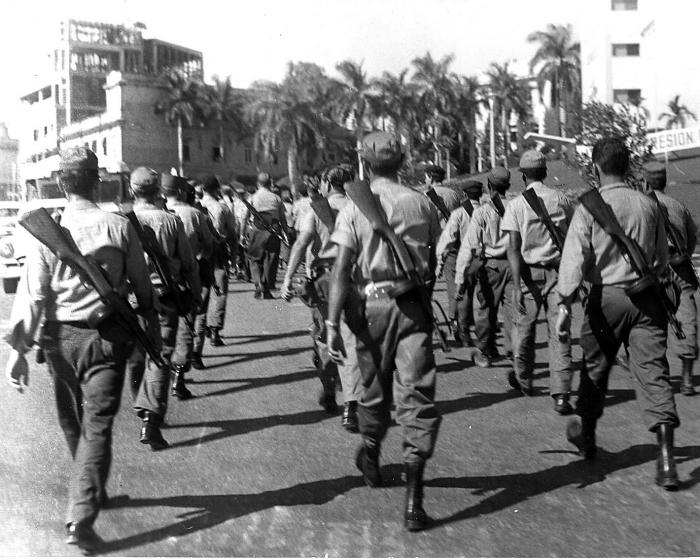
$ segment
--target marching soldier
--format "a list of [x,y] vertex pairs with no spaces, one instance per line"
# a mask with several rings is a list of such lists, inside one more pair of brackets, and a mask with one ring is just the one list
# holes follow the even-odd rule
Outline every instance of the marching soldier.
[[[490,202],[483,204],[474,210],[464,241],[461,245],[456,260],[457,273],[455,279],[458,293],[464,293],[465,271],[471,268],[475,259],[483,259],[483,272],[478,276],[475,288],[474,327],[479,352],[474,355],[474,363],[479,367],[489,367],[498,354],[495,341],[498,324],[498,312],[501,301],[505,298],[509,302],[511,283],[511,275],[507,257],[508,234],[501,229],[503,210],[507,203],[505,195],[510,186],[510,172],[502,167],[494,167],[487,175],[488,186],[492,194]],[[510,305],[505,305],[504,326],[506,346],[510,348],[512,322]]]
[[589,280],[592,285],[585,307],[580,339],[583,356],[576,411],[580,419],[571,420],[567,428],[567,437],[587,460],[596,457],[596,430],[598,419],[602,416],[610,371],[621,344],[628,350],[630,368],[639,386],[638,394],[644,399],[644,418],[649,430],[656,433],[659,446],[656,482],[668,490],[677,489],[678,482],[673,454],[673,433],[679,422],[671,385],[666,350],[668,320],[663,301],[666,295],[649,288],[638,290],[640,277],[634,266],[634,259],[627,259],[616,240],[606,231],[615,218],[624,235],[639,247],[641,254],[648,259],[656,274],[664,271],[668,263],[668,244],[661,214],[657,205],[642,193],[628,188],[624,181],[629,167],[629,152],[623,140],[616,138],[602,138],[593,148],[592,157],[600,184],[601,206],[612,211],[612,217],[595,216],[584,203],[577,208],[567,236],[561,261],[557,290],[562,299],[558,312],[557,329],[559,336],[567,337],[570,329],[570,306],[582,281]]
[[[92,527],[100,510],[107,501],[106,485],[111,463],[112,425],[120,405],[126,361],[132,350],[132,337],[109,316],[96,326],[93,322],[105,308],[96,289],[80,278],[76,270],[61,261],[43,245],[32,243],[29,247],[18,292],[15,298],[7,341],[12,348],[7,366],[8,380],[21,391],[27,382],[28,366],[24,355],[32,344],[42,315],[45,319],[41,343],[54,384],[59,421],[74,461],[70,481],[67,517],[67,543],[77,546],[86,553],[91,553],[103,543]],[[126,218],[100,209],[94,201],[99,180],[97,156],[89,149],[80,147],[64,151],[61,155],[58,181],[68,200],[59,225],[71,234],[80,252],[96,261],[112,288],[120,295],[126,296],[129,284],[136,298],[139,313],[148,320],[152,340],[159,343],[158,324],[148,270],[136,232]]]
[[[675,257],[692,256],[697,242],[697,227],[688,209],[677,200],[665,194],[664,190],[666,186],[666,169],[664,165],[658,162],[650,162],[645,165],[644,172],[647,187],[655,191],[657,198],[669,220],[669,225],[674,230],[666,233],[670,243],[672,236],[677,237],[682,246],[677,248],[671,244],[669,248],[671,259]],[[683,327],[685,339],[679,339],[674,336],[671,337],[671,344],[675,349],[682,363],[682,374],[681,393],[687,396],[695,395],[692,378],[694,365],[698,353],[697,334],[697,307],[695,297],[695,293],[697,289],[696,280],[692,275],[692,270],[690,275],[678,274],[681,290],[677,316]]]
[[[364,137],[361,154],[372,184],[351,185],[365,195],[361,201],[359,196],[340,211],[331,240],[338,245],[338,253],[331,275],[327,343],[330,355],[338,363],[343,362],[343,341],[339,331],[341,313],[344,308],[348,324],[357,338],[356,352],[364,387],[358,402],[358,421],[362,442],[355,463],[363,473],[366,484],[373,487],[382,484],[379,468],[380,446],[389,425],[392,400],[396,403],[397,421],[403,428],[403,448],[407,485],[406,504],[403,517],[409,531],[423,530],[430,522],[422,506],[424,465],[432,455],[441,417],[434,403],[436,374],[432,342],[432,323],[430,300],[436,262],[435,247],[440,231],[436,210],[423,195],[398,183],[397,173],[404,159],[399,140],[391,134],[376,131]],[[391,245],[375,230],[382,219],[395,235]],[[394,254],[405,255],[399,262]]]
[[[177,306],[173,303],[177,297],[163,282],[156,270],[156,264],[148,257],[152,269],[151,282],[159,296],[160,304],[159,313],[161,337],[163,342],[162,355],[167,368],[146,367],[146,359],[142,348],[135,347],[127,366],[132,392],[135,398],[134,408],[142,419],[141,442],[149,445],[154,451],[166,448],[168,444],[161,434],[160,427],[166,413],[171,374],[171,356],[175,347],[179,318]],[[197,266],[181,220],[171,213],[156,206],[155,201],[160,197],[159,176],[154,170],[140,166],[132,172],[130,182],[135,201],[134,212],[145,235],[155,240],[156,245],[167,263],[167,271],[170,275],[174,285],[189,285],[193,309],[201,305],[199,275]]]
[[569,414],[573,411],[569,402],[572,376],[571,365],[571,348],[569,339],[560,340],[556,333],[555,325],[560,298],[555,289],[561,254],[544,220],[549,220],[561,235],[565,235],[573,212],[573,205],[564,194],[542,183],[547,174],[545,155],[536,150],[529,150],[524,153],[520,161],[520,169],[527,189],[534,193],[543,215],[539,215],[522,194],[511,200],[506,209],[501,224],[501,229],[510,233],[507,253],[513,281],[512,305],[513,311],[513,361],[514,371],[509,372],[509,383],[515,389],[528,396],[533,394],[532,383],[535,354],[535,328],[540,309],[545,311],[548,326],[550,385],[550,393],[554,400],[554,410],[561,415]]
[[[213,249],[213,239],[208,222],[208,218],[205,214],[188,203],[188,199],[194,200],[194,189],[182,178],[164,172],[161,177],[161,185],[163,193],[166,197],[168,210],[177,216],[182,222],[184,231],[197,264],[197,270],[199,275],[201,300],[204,301],[207,292],[211,283],[208,275],[209,263]],[[171,358],[171,365],[173,373],[173,381],[171,389],[171,395],[179,399],[187,399],[193,396],[184,383],[184,375],[190,368],[193,358],[194,334],[191,329],[191,321],[187,321],[185,317],[180,317],[177,332],[175,348]],[[197,358],[201,363],[201,355]]]
[[[321,300],[313,309],[312,318],[314,326],[313,338],[315,355],[315,360],[323,388],[322,404],[329,413],[336,410],[335,379],[339,375],[342,384],[344,400],[344,409],[341,425],[348,431],[354,433],[358,432],[357,415],[357,401],[361,391],[359,367],[355,355],[355,338],[344,319],[339,325],[346,355],[342,364],[336,364],[330,359],[325,342],[326,321],[328,317],[328,303],[327,299],[329,274],[338,248],[329,244],[334,222],[338,212],[349,202],[343,186],[354,178],[352,174],[342,167],[334,167],[328,171],[321,182],[321,190],[328,203],[329,215],[323,216],[313,208],[300,223],[300,234],[292,249],[281,292],[282,299],[289,300],[292,296],[291,281],[307,248],[315,243],[319,248],[312,264],[312,279]],[[323,222],[324,217],[328,223]]]
[[258,224],[252,215],[248,216],[247,223],[249,230],[248,256],[255,289],[254,298],[275,299],[270,291],[276,282],[277,266],[279,252],[281,243],[279,238],[266,230],[265,225],[284,231],[287,229],[284,206],[280,197],[270,192],[271,178],[267,173],[260,173],[257,182],[257,189],[251,198],[250,203],[261,216],[266,224]]
[[196,335],[195,351],[200,356],[205,332],[209,333],[212,346],[223,346],[224,343],[220,335],[225,323],[227,294],[228,294],[228,245],[236,238],[236,223],[234,215],[225,203],[221,201],[220,183],[216,176],[211,176],[206,178],[202,186],[203,194],[200,202],[203,208],[207,212],[215,231],[214,246],[211,262],[213,270],[213,294],[209,292],[209,300],[204,305],[195,325]]
[[454,336],[457,343],[469,347],[473,346],[469,326],[473,322],[472,305],[475,279],[470,275],[465,276],[464,271],[460,271],[461,285],[463,292],[457,292],[456,273],[456,267],[457,255],[461,246],[466,238],[466,234],[474,209],[479,206],[483,190],[483,186],[481,182],[474,180],[468,180],[463,184],[462,189],[467,198],[462,204],[452,211],[439,239],[436,250],[438,257],[438,268],[435,275],[440,276],[440,270],[444,273],[447,291],[448,307],[448,315],[453,324]]
[[[461,204],[462,200],[459,194],[453,189],[443,186],[442,183],[446,174],[445,170],[439,166],[432,164],[425,166],[425,185],[417,189],[427,195],[436,206],[438,210],[438,215],[442,222],[446,222],[453,211],[457,209]],[[431,196],[430,191],[434,192],[436,197]]]

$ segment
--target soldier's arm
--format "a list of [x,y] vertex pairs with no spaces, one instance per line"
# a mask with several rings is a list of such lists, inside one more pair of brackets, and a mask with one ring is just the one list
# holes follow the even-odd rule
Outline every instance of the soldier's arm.
[[588,212],[581,206],[575,213],[569,227],[562,252],[558,276],[557,291],[562,299],[562,304],[569,307],[575,298],[577,291],[583,280],[584,271],[589,260],[592,256],[591,244],[592,236],[592,218],[587,217]]
[[208,259],[211,255],[213,251],[213,238],[207,218],[202,214],[198,212],[196,225],[201,247],[201,258]]
[[349,247],[342,245],[338,245],[338,253],[331,272],[329,290],[329,301],[328,320],[332,323],[339,324],[342,310],[351,285],[351,277],[352,265],[354,258],[354,250]]
[[300,234],[295,241],[290,252],[289,263],[285,275],[284,284],[288,285],[291,281],[298,268],[301,261],[306,252],[307,247],[311,244],[314,238],[314,234],[308,231],[301,231]]
[[201,303],[201,286],[197,264],[182,223],[178,218],[176,230],[176,242],[178,258],[181,264],[181,273],[189,285],[193,294],[196,304]]
[[131,224],[127,224],[125,239],[126,247],[126,259],[125,263],[126,271],[126,275],[128,279],[139,306],[139,313],[143,314],[152,310],[154,305],[153,298],[153,292],[150,277],[150,273],[145,260],[143,249],[135,231]]

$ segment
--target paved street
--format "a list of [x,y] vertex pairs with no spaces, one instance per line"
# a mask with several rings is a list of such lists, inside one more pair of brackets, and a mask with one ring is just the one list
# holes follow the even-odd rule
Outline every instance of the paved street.
[[[419,535],[403,532],[401,517],[404,493],[399,476],[401,461],[399,428],[391,429],[382,451],[383,474],[390,484],[377,490],[364,487],[352,461],[359,438],[341,429],[339,416],[329,418],[316,403],[319,386],[312,369],[307,331],[308,313],[303,304],[253,300],[251,284],[233,283],[223,348],[205,347],[206,370],[190,374],[195,400],[171,403],[164,434],[173,447],[155,454],[138,442],[139,423],[127,392],[115,428],[113,466],[108,488],[112,506],[101,513],[95,527],[108,543],[107,555],[128,556],[700,556],[700,398],[677,397],[683,425],[677,433],[676,449],[682,486],[678,493],[666,493],[653,485],[655,439],[643,428],[630,374],[617,367],[613,375],[608,407],[599,429],[600,458],[593,464],[584,464],[563,437],[566,419],[555,415],[546,392],[546,344],[538,344],[537,397],[518,397],[507,387],[505,361],[486,371],[474,367],[465,348],[439,353],[438,401],[444,418],[435,456],[426,469],[426,510],[438,521],[435,528]],[[70,458],[56,419],[51,383],[45,366],[33,366],[28,392],[17,394],[3,380],[0,386],[0,553],[14,555],[71,555],[77,551],[62,542]],[[6,327],[12,297],[0,295],[0,319]],[[0,359],[4,367],[8,349],[2,344]]]

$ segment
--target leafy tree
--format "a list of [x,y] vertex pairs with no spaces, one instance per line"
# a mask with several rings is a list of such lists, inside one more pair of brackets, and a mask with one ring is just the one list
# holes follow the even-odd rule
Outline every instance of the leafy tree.
[[530,62],[530,72],[536,72],[539,87],[541,91],[546,81],[550,81],[552,85],[552,105],[555,109],[559,135],[562,135],[561,108],[567,113],[574,98],[580,98],[580,67],[580,46],[579,42],[573,42],[571,25],[562,25],[548,24],[546,30],[530,33],[526,39],[530,42],[539,44],[538,48]]
[[517,114],[520,120],[528,115],[529,105],[527,91],[518,79],[515,74],[510,71],[508,62],[502,64],[492,63],[486,74],[489,78],[489,88],[494,98],[494,112],[500,114],[501,126],[500,126],[503,137],[503,157],[508,158],[510,139],[510,117],[513,112]]
[[378,94],[378,114],[382,117],[390,119],[393,124],[394,132],[404,136],[407,141],[407,160],[411,162],[415,134],[418,127],[418,87],[407,79],[409,69],[404,69],[395,75],[385,71],[380,78],[374,79],[374,86]]
[[167,77],[167,93],[155,106],[155,114],[162,114],[168,124],[176,124],[177,128],[178,156],[178,167],[180,176],[184,175],[183,154],[183,125],[190,127],[197,122],[203,122],[207,114],[207,104],[202,81],[192,79],[177,71],[172,71]]
[[224,143],[224,125],[235,130],[237,139],[245,135],[246,126],[243,115],[245,103],[244,95],[231,86],[230,76],[223,81],[217,76],[213,76],[213,85],[206,87],[207,118],[216,122],[218,126],[219,152],[221,158],[225,160]]
[[479,83],[476,77],[469,77],[453,75],[455,98],[455,104],[453,116],[454,126],[457,132],[459,149],[459,160],[464,161],[464,143],[468,148],[469,173],[476,173],[476,137],[477,133],[476,122],[476,116],[482,106],[485,102],[481,95]]
[[679,128],[683,128],[686,126],[688,119],[697,120],[697,118],[695,114],[689,110],[687,106],[680,103],[680,95],[677,95],[667,103],[668,111],[660,114],[658,119],[666,119],[666,129]]

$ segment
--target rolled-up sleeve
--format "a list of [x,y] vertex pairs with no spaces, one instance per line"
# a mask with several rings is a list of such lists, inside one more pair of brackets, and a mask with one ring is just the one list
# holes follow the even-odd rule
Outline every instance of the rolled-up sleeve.
[[577,290],[583,280],[584,266],[590,257],[592,233],[592,222],[586,219],[584,207],[578,207],[574,214],[566,236],[561,258],[557,288],[558,293],[563,297],[569,297]]

